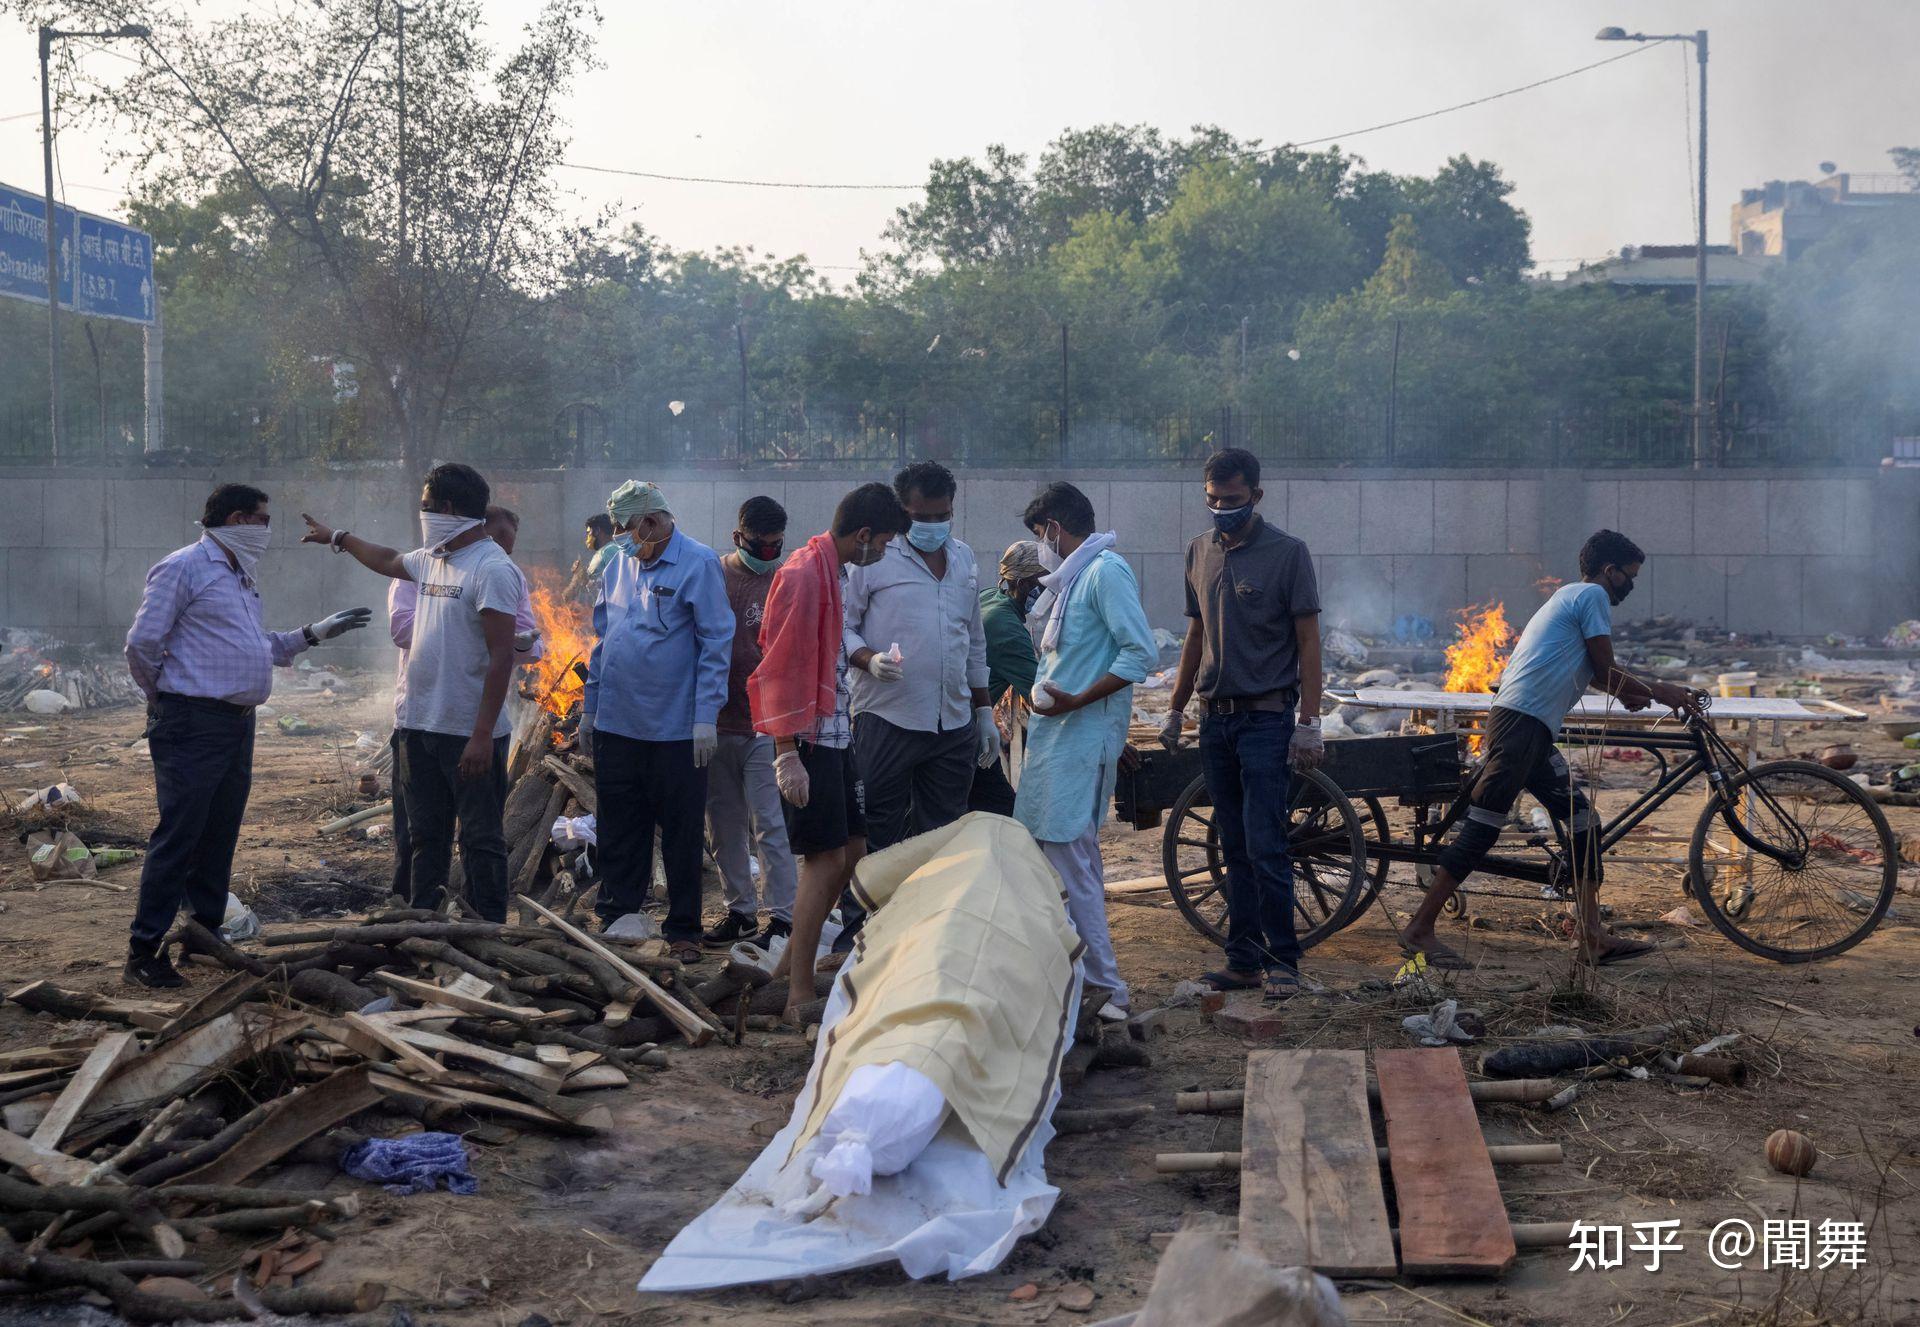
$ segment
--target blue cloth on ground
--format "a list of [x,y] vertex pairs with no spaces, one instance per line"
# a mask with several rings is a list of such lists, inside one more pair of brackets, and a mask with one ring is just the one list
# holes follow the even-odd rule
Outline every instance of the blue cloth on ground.
[[477,1191],[477,1179],[469,1172],[467,1150],[459,1136],[443,1132],[423,1132],[390,1139],[370,1138],[354,1146],[341,1158],[341,1169],[354,1178],[383,1184],[389,1192],[403,1195],[434,1191],[443,1177],[449,1191],[457,1195],[471,1195]]

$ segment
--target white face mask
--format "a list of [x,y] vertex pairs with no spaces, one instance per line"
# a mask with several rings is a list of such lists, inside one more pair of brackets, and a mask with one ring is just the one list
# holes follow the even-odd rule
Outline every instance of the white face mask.
[[1038,555],[1041,565],[1049,572],[1058,571],[1062,564],[1062,559],[1058,551],[1057,539],[1043,538],[1038,545]]
[[456,515],[422,512],[420,518],[423,546],[436,556],[446,556],[445,545],[469,530],[483,524],[483,520]]
[[231,554],[243,575],[251,577],[258,560],[269,544],[272,529],[266,525],[227,525],[205,532]]

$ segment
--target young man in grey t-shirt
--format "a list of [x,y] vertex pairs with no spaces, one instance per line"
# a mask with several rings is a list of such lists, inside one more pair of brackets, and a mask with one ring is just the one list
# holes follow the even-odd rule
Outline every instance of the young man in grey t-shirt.
[[490,492],[485,479],[469,466],[446,463],[429,473],[421,497],[422,547],[402,554],[304,516],[310,529],[302,542],[325,544],[386,576],[415,582],[419,591],[407,660],[406,693],[395,721],[400,732],[395,775],[406,804],[412,845],[411,900],[415,907],[434,908],[445,894],[456,823],[470,906],[486,920],[505,921],[507,900],[506,849],[502,826],[509,719],[504,705],[514,660],[515,617],[523,589],[519,572],[484,527]]

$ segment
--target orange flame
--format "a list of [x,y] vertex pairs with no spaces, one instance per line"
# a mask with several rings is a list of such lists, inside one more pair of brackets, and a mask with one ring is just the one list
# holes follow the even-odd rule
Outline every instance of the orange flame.
[[1565,583],[1564,579],[1548,574],[1541,577],[1533,583],[1533,587],[1536,592],[1544,596],[1550,596]]
[[1494,602],[1487,605],[1470,607],[1462,612],[1458,639],[1446,648],[1447,673],[1444,690],[1457,693],[1483,693],[1491,690],[1503,671],[1514,640],[1514,633],[1507,619],[1502,602]]
[[532,675],[531,696],[557,718],[565,718],[585,693],[582,674],[593,644],[587,607],[564,598],[564,582],[554,573],[536,569],[530,573],[531,606],[544,644],[544,657],[530,666]]

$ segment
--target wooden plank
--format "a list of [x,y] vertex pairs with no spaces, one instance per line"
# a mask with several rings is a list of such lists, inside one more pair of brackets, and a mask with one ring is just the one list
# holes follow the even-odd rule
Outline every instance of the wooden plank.
[[44,1065],[36,1067],[0,1072],[0,1091],[9,1091],[50,1082],[65,1077],[74,1071],[69,1067],[54,1065]]
[[65,1135],[107,1079],[138,1048],[133,1031],[112,1032],[101,1039],[33,1132],[31,1141],[41,1146],[57,1149]]
[[343,1015],[341,1020],[351,1031],[369,1039],[392,1054],[403,1064],[429,1079],[443,1078],[447,1072],[445,1067],[410,1044],[400,1032],[374,1023],[357,1013],[350,1012]]
[[543,768],[563,784],[588,814],[597,814],[597,796],[594,783],[570,765],[556,757],[549,755],[543,758]]
[[1449,1048],[1410,1048],[1376,1051],[1375,1064],[1399,1214],[1403,1270],[1410,1274],[1501,1274],[1512,1266],[1517,1253],[1508,1217],[1457,1052]]
[[1251,1052],[1248,1058],[1243,1127],[1239,1229],[1242,1248],[1278,1267],[1308,1265],[1330,1276],[1393,1276],[1398,1271],[1375,1150],[1367,1098],[1364,1052],[1333,1050]]
[[312,1022],[310,1014],[245,1006],[192,1030],[172,1042],[133,1058],[107,1080],[81,1117],[92,1121],[112,1112],[141,1110],[180,1096],[306,1029]]
[[31,1139],[0,1129],[0,1162],[18,1168],[38,1184],[82,1184],[93,1170],[90,1163],[36,1143]]
[[120,998],[96,993],[72,991],[42,979],[8,992],[7,999],[37,1012],[51,1013],[63,1018],[121,1022],[142,1026],[159,1026],[181,1012],[183,1003]]
[[487,1018],[502,1019],[523,1025],[529,1023],[538,1011],[506,1006],[460,991],[438,986],[382,971],[370,974],[371,980],[387,986],[397,993],[430,1005],[434,1004]]
[[265,979],[246,972],[237,972],[195,1000],[157,1031],[152,1044],[156,1046],[175,1039],[189,1031],[254,1000],[265,991]]
[[527,1121],[565,1132],[578,1134],[602,1131],[611,1123],[611,1113],[601,1110],[587,1113],[577,1120],[570,1120],[537,1106],[506,1097],[491,1095],[456,1087],[427,1084],[389,1074],[379,1074],[372,1081],[378,1090],[386,1095],[461,1107]]
[[541,1063],[567,1071],[571,1070],[574,1054],[564,1046],[541,1044],[534,1048],[535,1058]]
[[559,1090],[565,1093],[627,1086],[630,1082],[628,1075],[616,1066],[609,1064],[599,1064],[569,1075]]
[[454,1037],[415,1029],[401,1029],[391,1034],[397,1039],[423,1050],[428,1050],[490,1066],[523,1077],[549,1091],[557,1090],[564,1076],[561,1070],[538,1062]]
[[693,1046],[701,1046],[711,1039],[715,1030],[645,974],[627,962],[611,949],[570,923],[564,918],[528,896],[522,894],[519,901],[544,918],[570,940],[614,966],[621,976],[641,989],[652,1003],[668,1018]]
[[43,1046],[0,1052],[0,1070],[9,1071],[28,1068],[57,1067],[71,1068],[80,1064],[90,1052],[92,1043],[84,1047],[63,1047]]
[[165,1184],[237,1184],[287,1155],[300,1144],[381,1101],[366,1064],[335,1071],[323,1080],[282,1096],[271,1105],[262,1120],[213,1161],[168,1180]]

